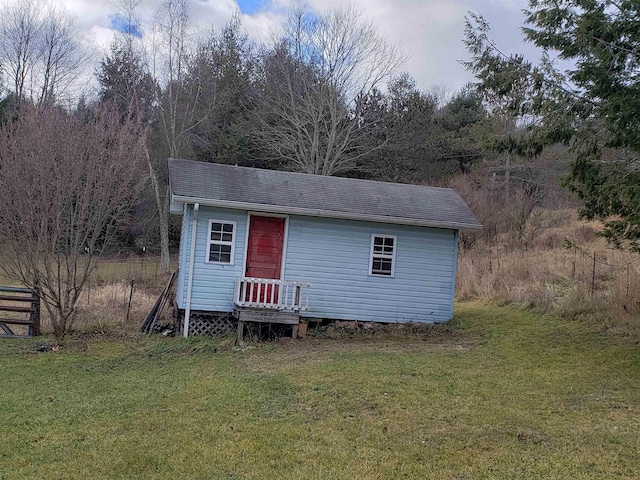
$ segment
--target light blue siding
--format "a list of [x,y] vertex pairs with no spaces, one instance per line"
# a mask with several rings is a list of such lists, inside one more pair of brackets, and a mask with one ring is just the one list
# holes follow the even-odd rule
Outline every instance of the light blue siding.
[[[285,273],[286,280],[311,282],[309,309],[305,316],[351,320],[368,320],[388,322],[428,322],[449,320],[452,314],[452,287],[455,276],[456,236],[454,231],[438,229],[308,217],[290,217]],[[370,247],[372,234],[397,235],[395,274],[393,278],[369,275]]]
[[187,278],[185,274],[187,272],[188,264],[188,259],[186,251],[189,242],[185,241],[187,232],[189,232],[190,228],[191,210],[188,205],[184,205],[183,212],[181,230],[181,241],[179,246],[178,269],[178,274],[176,292],[176,302],[180,308],[184,308],[184,304],[186,296],[186,284]]
[[[452,316],[457,252],[457,233],[451,230],[312,217],[290,216],[286,243],[284,280],[310,282],[309,310],[302,315],[309,317],[386,322],[428,322],[449,320]],[[233,299],[235,279],[243,275],[248,212],[201,207],[198,216],[197,236],[191,308],[195,310],[216,311],[230,311],[234,308]],[[205,263],[209,219],[236,221],[234,265],[226,266]],[[394,278],[369,275],[371,239],[373,234],[397,236]],[[178,283],[177,301],[179,308],[185,308],[187,279],[190,249],[191,215],[193,206],[189,205],[184,218],[180,251],[180,277]]]
[[[230,311],[234,308],[233,297],[235,285],[235,279],[243,275],[243,268],[246,234],[247,213],[243,211],[200,207],[198,214],[194,268],[191,305],[191,310],[214,311]],[[209,223],[211,219],[236,222],[234,259],[232,265],[225,265],[206,262],[207,258],[208,233]],[[179,283],[176,297],[179,308],[185,308],[191,241],[191,220],[193,213],[193,205],[188,205],[188,221],[183,221],[181,241],[181,251],[184,247],[184,255],[181,255],[180,270],[181,283]]]

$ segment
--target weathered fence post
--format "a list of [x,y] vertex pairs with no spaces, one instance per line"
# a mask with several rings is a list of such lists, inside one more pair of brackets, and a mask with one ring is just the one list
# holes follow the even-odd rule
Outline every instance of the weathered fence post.
[[593,258],[592,275],[591,294],[592,298],[594,296],[595,292],[595,284],[596,264],[596,251],[594,251],[593,254]]
[[134,288],[135,277],[134,276],[131,280],[130,293],[129,299],[126,316],[125,324],[128,323],[131,305],[132,301],[132,297]]
[[39,336],[41,333],[40,303],[40,299],[39,286],[34,291],[34,302],[31,304],[34,310],[33,319],[33,327],[30,329],[33,336]]

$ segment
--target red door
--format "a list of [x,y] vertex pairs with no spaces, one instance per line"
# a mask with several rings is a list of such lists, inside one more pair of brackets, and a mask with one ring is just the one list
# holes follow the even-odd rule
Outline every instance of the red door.
[[[245,273],[246,277],[269,279],[280,279],[281,273],[283,248],[284,244],[285,218],[250,215],[248,247]],[[278,300],[278,288],[273,286],[269,286],[259,289],[254,289],[251,301],[269,302],[273,299]],[[251,294],[247,290],[245,299],[249,300]]]

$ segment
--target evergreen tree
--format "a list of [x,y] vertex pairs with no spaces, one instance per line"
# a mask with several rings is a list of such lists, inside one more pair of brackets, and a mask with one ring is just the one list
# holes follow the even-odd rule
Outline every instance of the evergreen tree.
[[101,61],[100,66],[96,74],[100,87],[99,100],[103,103],[109,103],[115,106],[122,115],[127,115],[135,110],[145,124],[150,124],[154,117],[154,101],[157,96],[157,84],[148,72],[141,58],[125,44],[116,41],[111,46],[110,53]]
[[187,82],[198,83],[201,89],[200,103],[196,108],[202,111],[197,116],[202,119],[191,131],[191,143],[195,158],[204,161],[245,165],[253,165],[256,158],[260,157],[254,138],[250,133],[250,112],[252,108],[251,98],[254,78],[256,74],[256,52],[253,44],[242,30],[239,17],[235,16],[220,32],[212,32],[199,47],[190,64]]
[[546,119],[546,133],[550,139],[573,140],[576,155],[566,184],[583,200],[582,216],[589,219],[598,218],[605,220],[605,236],[616,246],[626,246],[640,252],[640,133],[640,22],[640,3],[636,0],[530,0],[527,13],[527,25],[523,30],[526,38],[545,50],[558,52],[560,58],[571,62],[572,66],[561,76],[549,66],[547,79],[552,87],[544,115]]
[[376,134],[369,140],[378,143],[379,148],[373,150],[360,161],[359,168],[354,174],[380,180],[410,183],[445,177],[458,173],[468,171],[472,163],[483,158],[483,153],[479,146],[476,130],[486,122],[487,116],[481,99],[475,92],[464,90],[447,102],[442,94],[424,92],[418,89],[413,79],[406,73],[390,81],[385,94],[376,90],[366,96],[359,96],[357,103],[357,117],[362,120],[364,125],[371,125]]

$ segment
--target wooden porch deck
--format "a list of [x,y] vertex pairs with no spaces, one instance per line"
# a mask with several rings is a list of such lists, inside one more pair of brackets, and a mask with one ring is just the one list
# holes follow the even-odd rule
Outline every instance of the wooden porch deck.
[[237,339],[239,343],[243,341],[244,329],[244,322],[270,323],[292,325],[292,338],[296,339],[298,332],[298,326],[300,322],[300,315],[296,313],[285,312],[276,310],[271,310],[263,308],[252,308],[238,307],[235,312],[238,319],[237,334]]

